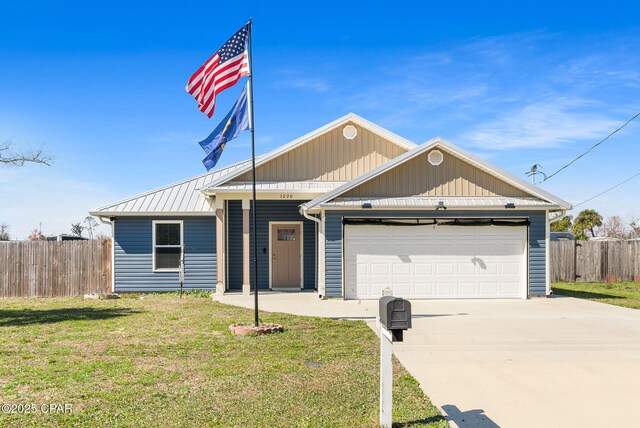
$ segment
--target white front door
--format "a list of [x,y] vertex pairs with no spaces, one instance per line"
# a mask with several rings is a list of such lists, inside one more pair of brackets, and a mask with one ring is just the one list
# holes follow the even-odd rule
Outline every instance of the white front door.
[[345,298],[350,299],[378,299],[385,288],[390,288],[394,296],[409,298],[526,298],[526,244],[526,226],[436,226],[432,225],[414,226],[346,225],[344,241],[345,257]]

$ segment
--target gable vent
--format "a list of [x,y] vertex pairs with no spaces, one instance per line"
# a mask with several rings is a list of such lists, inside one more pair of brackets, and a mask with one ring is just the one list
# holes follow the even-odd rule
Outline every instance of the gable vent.
[[357,135],[357,129],[354,125],[348,125],[343,128],[343,135],[346,139],[350,140],[354,139]]
[[435,166],[440,165],[443,161],[443,155],[441,151],[437,150],[432,150],[428,155],[428,160],[430,164]]

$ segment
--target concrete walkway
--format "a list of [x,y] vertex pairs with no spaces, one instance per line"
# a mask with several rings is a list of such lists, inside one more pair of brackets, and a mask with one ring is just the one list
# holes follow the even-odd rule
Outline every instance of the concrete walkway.
[[[455,426],[464,427],[622,427],[640,426],[640,311],[571,298],[556,297],[548,299],[518,300],[413,300],[413,329],[405,333],[405,342],[394,344],[395,355],[420,383],[425,392]],[[315,293],[274,293],[262,295],[260,301],[262,310],[303,315],[364,319],[375,329],[378,301],[319,300]],[[252,308],[253,298],[239,295],[216,296],[221,302]]]

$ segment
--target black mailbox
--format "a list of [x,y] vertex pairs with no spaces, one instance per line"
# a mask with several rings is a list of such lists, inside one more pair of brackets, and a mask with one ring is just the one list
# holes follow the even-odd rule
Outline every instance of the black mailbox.
[[379,315],[380,323],[388,330],[392,333],[394,341],[402,342],[403,338],[403,331],[411,328],[411,305],[409,301],[391,296],[384,296],[379,299]]

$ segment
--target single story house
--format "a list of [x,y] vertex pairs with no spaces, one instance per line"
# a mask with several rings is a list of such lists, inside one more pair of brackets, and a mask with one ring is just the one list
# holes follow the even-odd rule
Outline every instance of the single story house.
[[[396,296],[411,298],[523,298],[549,295],[549,216],[564,214],[572,205],[437,137],[419,146],[355,114],[348,114],[283,146],[256,158],[258,287],[265,290],[316,290],[320,297],[352,299],[376,299],[389,287]],[[251,161],[247,160],[95,209],[90,214],[112,222],[114,245],[114,292],[138,292],[178,290],[180,259],[184,255],[184,288],[248,293],[253,273]]]

